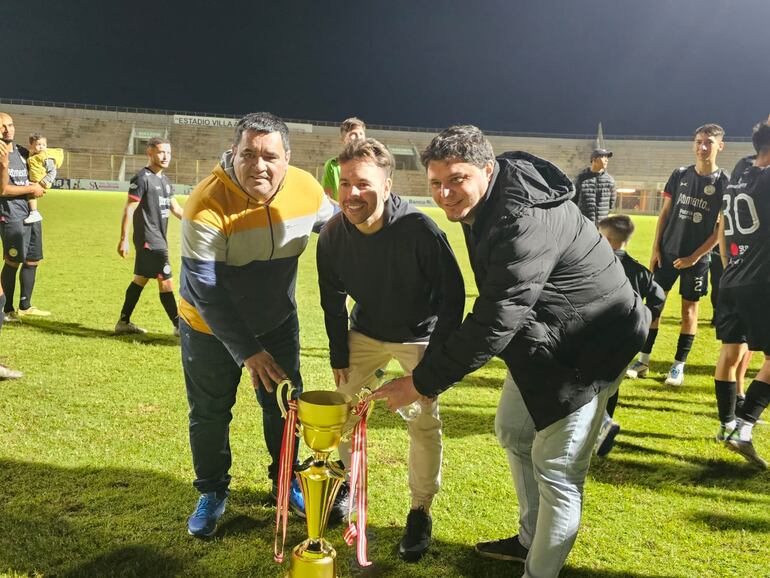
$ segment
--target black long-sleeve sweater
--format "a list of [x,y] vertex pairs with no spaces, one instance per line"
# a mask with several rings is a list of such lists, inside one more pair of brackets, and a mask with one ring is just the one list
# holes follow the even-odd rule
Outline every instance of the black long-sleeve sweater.
[[621,263],[628,279],[633,289],[644,300],[645,304],[650,311],[653,319],[660,317],[666,300],[666,294],[660,285],[654,281],[652,273],[643,265],[633,258],[624,250],[619,249],[614,251]]
[[382,341],[398,343],[430,341],[429,347],[444,340],[448,334],[460,324],[464,307],[464,283],[458,264],[444,234],[430,218],[395,195],[391,195],[385,204],[383,228],[371,235],[364,235],[340,213],[334,216],[320,233],[317,250],[317,262],[320,291],[333,368],[344,368],[349,366],[348,333],[348,315],[345,303],[348,294],[356,301],[350,317],[351,328],[369,337]]

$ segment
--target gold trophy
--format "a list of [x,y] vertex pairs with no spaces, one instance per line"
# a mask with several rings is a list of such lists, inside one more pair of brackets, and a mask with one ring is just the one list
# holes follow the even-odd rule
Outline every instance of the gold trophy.
[[344,427],[351,415],[352,401],[350,396],[334,391],[311,391],[300,394],[297,404],[297,413],[306,445],[315,453],[300,465],[296,473],[304,497],[308,538],[293,549],[288,578],[337,578],[336,552],[331,544],[323,538],[333,503],[345,476],[345,469],[340,461],[330,461],[329,456],[338,446],[342,437]]

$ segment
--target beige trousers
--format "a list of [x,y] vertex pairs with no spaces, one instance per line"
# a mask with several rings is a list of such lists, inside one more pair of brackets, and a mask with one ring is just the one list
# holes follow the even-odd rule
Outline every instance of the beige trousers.
[[[414,420],[406,422],[410,440],[408,475],[412,508],[423,507],[429,511],[434,496],[439,491],[442,454],[442,423],[439,417],[438,400],[425,404],[421,404],[421,412]],[[375,372],[379,369],[384,369],[393,358],[400,364],[405,374],[410,375],[423,356],[428,343],[395,343],[380,341],[351,330],[348,335],[350,356],[349,374],[347,382],[339,386],[338,391],[353,396],[364,387],[376,388]],[[340,444],[339,451],[341,459],[346,466],[350,466],[351,446],[349,441],[345,441]]]

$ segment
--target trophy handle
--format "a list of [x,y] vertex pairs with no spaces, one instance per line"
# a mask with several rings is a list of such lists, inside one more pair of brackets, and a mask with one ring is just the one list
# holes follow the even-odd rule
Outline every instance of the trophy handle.
[[284,390],[286,390],[286,395],[285,399],[290,399],[292,395],[296,390],[290,380],[286,379],[276,386],[276,396],[277,404],[280,410],[283,419],[287,419],[288,412],[284,398]]
[[[364,387],[354,396],[354,400],[351,404],[351,412],[356,415],[358,415],[358,407],[360,403],[367,397],[373,393],[373,390],[369,387]],[[371,411],[371,403],[369,406],[369,411]]]
[[363,400],[374,391],[369,387],[363,387],[358,393],[353,396],[353,399],[350,404],[351,408],[351,414],[356,418],[351,418],[345,426],[342,433],[342,441],[350,441],[354,429],[357,423],[364,417],[368,417],[371,413],[373,409],[373,403],[369,403],[366,409],[366,416],[359,414],[359,408]]

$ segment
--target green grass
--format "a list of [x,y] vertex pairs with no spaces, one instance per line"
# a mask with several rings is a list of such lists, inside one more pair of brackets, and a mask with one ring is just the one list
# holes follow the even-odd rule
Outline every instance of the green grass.
[[[272,563],[273,510],[268,503],[267,456],[261,437],[261,415],[251,387],[243,381],[231,431],[234,459],[231,501],[217,537],[205,542],[188,537],[184,523],[196,500],[187,437],[187,407],[177,345],[152,283],[144,293],[133,319],[150,333],[138,338],[110,336],[132,273],[132,260],[121,260],[116,254],[122,194],[54,191],[40,204],[45,218],[46,258],[40,268],[34,303],[55,313],[52,317],[3,328],[0,343],[4,363],[24,371],[25,379],[0,384],[0,572],[12,576],[284,576],[286,569]],[[708,322],[712,311],[704,299],[700,331],[688,364],[686,386],[675,390],[660,384],[673,352],[678,331],[679,299],[672,294],[653,356],[653,378],[623,385],[616,417],[624,428],[609,458],[593,462],[586,487],[583,525],[564,571],[565,577],[706,577],[770,575],[770,474],[757,472],[710,439],[717,427],[712,377],[718,346]],[[476,540],[506,537],[516,532],[516,501],[504,455],[493,435],[493,420],[505,367],[495,360],[441,397],[445,439],[443,486],[433,509],[435,543],[424,561],[414,566],[399,562],[394,553],[408,508],[406,469],[407,434],[402,421],[378,405],[370,425],[370,557],[376,565],[362,572],[337,528],[328,535],[338,549],[340,576],[429,577],[520,576],[522,565],[482,560],[472,552]],[[304,381],[310,390],[333,387],[315,277],[314,239],[302,259],[298,291],[302,336]],[[448,233],[467,276],[469,304],[476,293],[458,226],[448,224],[435,209],[428,211]],[[630,253],[647,262],[654,219],[640,216]],[[179,222],[170,223],[171,263],[179,273]],[[304,538],[304,523],[292,517],[287,541],[291,546]],[[757,427],[758,451],[770,455],[767,426]]]

